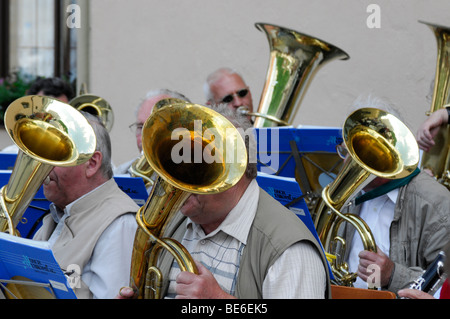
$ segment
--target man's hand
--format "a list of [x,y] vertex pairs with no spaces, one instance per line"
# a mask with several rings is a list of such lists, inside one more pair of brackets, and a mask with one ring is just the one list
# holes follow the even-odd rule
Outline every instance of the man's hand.
[[367,269],[371,265],[376,264],[380,269],[380,281],[381,287],[386,287],[389,283],[392,274],[395,266],[393,262],[378,248],[376,253],[368,251],[361,251],[358,255],[360,259],[357,272],[358,276],[367,283],[368,276],[372,276],[373,272]]
[[398,296],[403,298],[412,299],[435,299],[433,296],[420,290],[412,289],[406,288],[408,289],[403,289],[398,291]]
[[136,298],[135,291],[130,287],[122,287],[119,292],[118,295],[116,295],[114,299],[132,299]]
[[176,279],[176,287],[177,299],[220,299],[235,298],[223,291],[210,271],[200,263],[196,262],[198,270],[198,275],[188,272],[181,272]]
[[448,124],[448,111],[444,108],[436,111],[431,114],[421,125],[418,130],[416,135],[418,144],[421,149],[427,152],[435,145],[434,139],[438,132],[441,126]]

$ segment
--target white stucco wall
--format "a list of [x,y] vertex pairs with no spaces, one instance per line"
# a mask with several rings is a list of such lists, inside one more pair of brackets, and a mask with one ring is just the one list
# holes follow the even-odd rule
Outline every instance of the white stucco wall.
[[[340,126],[345,119],[350,104],[360,93],[371,93],[388,98],[399,107],[414,133],[424,118],[430,104],[426,99],[435,70],[436,58],[436,40],[430,29],[417,21],[422,20],[449,26],[450,1],[445,0],[255,0],[163,0],[97,0],[89,2],[89,91],[110,101],[114,110],[116,119],[111,135],[113,143],[113,162],[118,165],[138,154],[134,136],[127,126],[134,122],[134,109],[148,90],[163,87],[180,91],[197,103],[204,104],[203,82],[208,73],[222,66],[233,67],[242,73],[252,90],[255,106],[259,101],[269,60],[269,48],[265,35],[254,27],[255,22],[264,22],[284,26],[319,38],[337,46],[351,55],[348,61],[332,61],[317,73],[307,92],[294,123],[329,126]],[[367,7],[373,3],[380,6],[381,28],[369,28]]]

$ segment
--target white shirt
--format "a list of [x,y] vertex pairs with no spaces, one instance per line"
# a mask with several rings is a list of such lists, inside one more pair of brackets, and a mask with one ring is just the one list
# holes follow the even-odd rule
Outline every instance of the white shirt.
[[[398,196],[399,189],[395,189],[386,194],[363,203],[361,208],[360,215],[370,228],[374,237],[377,247],[385,254],[389,257],[390,247],[390,226],[393,220],[395,207]],[[364,250],[362,242],[357,233],[354,234],[348,262],[350,272],[356,272],[359,263],[359,259],[358,255],[360,251]],[[368,284],[358,277],[353,286],[360,288],[368,288]],[[439,298],[441,287],[434,294],[434,298]]]
[[[195,260],[199,261],[212,272],[222,289],[230,294],[234,294],[236,282],[238,275],[240,260],[247,241],[247,237],[257,209],[259,194],[259,187],[255,179],[250,184],[238,203],[230,212],[220,226],[210,234],[206,235],[201,227],[189,220],[186,233],[182,241],[183,246],[187,248]],[[295,244],[286,250],[272,266],[263,282],[263,298],[323,298],[325,294],[326,274],[319,253],[308,243],[299,242]],[[175,279],[180,270],[175,262],[170,273],[170,283],[167,298],[175,297]]]
[[111,299],[118,295],[117,287],[130,286],[130,276],[131,260],[134,240],[137,226],[134,214],[125,214],[111,223],[98,240],[91,258],[84,268],[82,274],[82,279],[87,285],[93,294],[94,298],[103,299]]
[[[361,207],[360,216],[367,224],[372,232],[377,246],[382,252],[389,256],[390,242],[390,226],[393,219],[395,206],[398,195],[398,189],[394,189],[388,193],[368,201],[363,202]],[[359,260],[358,253],[364,250],[363,244],[360,236],[356,231],[351,244],[348,263],[350,272],[353,273],[357,271]],[[354,284],[355,287],[364,288],[369,287],[359,276]]]

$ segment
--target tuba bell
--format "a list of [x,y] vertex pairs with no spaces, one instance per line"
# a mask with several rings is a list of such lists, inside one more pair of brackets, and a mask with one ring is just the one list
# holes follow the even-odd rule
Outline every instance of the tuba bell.
[[[190,194],[215,194],[230,188],[240,180],[247,166],[247,154],[244,142],[236,128],[222,115],[204,106],[188,103],[175,103],[161,108],[152,113],[144,125],[142,135],[144,154],[149,164],[158,176],[146,203],[136,214],[137,228],[133,250],[130,277],[130,286],[137,292],[138,298],[160,299],[161,295],[162,274],[158,266],[158,259],[162,249],[166,249],[175,258],[181,270],[197,273],[196,265],[187,250],[178,242],[170,238],[162,238],[167,227]],[[220,157],[218,161],[213,161],[197,158],[211,151],[211,145],[215,150],[214,154]],[[173,151],[183,142],[183,156],[188,154],[188,158],[180,161]],[[228,160],[230,155],[235,156],[233,161]],[[178,141],[181,135],[182,141]]]
[[371,231],[363,219],[356,215],[342,212],[340,211],[348,205],[355,205],[352,201],[357,194],[376,177],[388,179],[398,179],[407,177],[417,168],[419,157],[418,146],[414,136],[405,124],[389,113],[375,108],[363,108],[354,112],[347,118],[343,127],[343,139],[349,155],[345,158],[343,166],[336,179],[324,188],[322,192],[322,199],[312,217],[318,234],[325,251],[329,257],[332,271],[338,285],[352,286],[357,274],[348,272],[348,265],[342,260],[346,247],[345,239],[339,236],[339,228],[344,221],[355,227],[363,242],[364,249],[376,252],[376,244]]
[[5,115],[5,127],[10,137],[19,149],[17,158],[9,180],[8,184],[2,187],[0,202],[1,208],[0,231],[18,235],[16,227],[22,218],[23,214],[34,197],[46,177],[55,166],[74,166],[85,162],[90,159],[95,150],[96,140],[94,132],[90,124],[82,114],[68,104],[47,97],[37,96],[25,96],[14,101],[7,109]]
[[83,83],[79,95],[73,99],[68,103],[80,111],[82,111],[98,116],[101,120],[108,132],[110,132],[113,126],[114,122],[114,114],[112,109],[109,103],[104,99],[98,96],[86,93],[87,92],[85,83]]
[[336,47],[319,39],[282,27],[270,24],[256,23],[256,28],[265,33],[268,39],[270,48],[270,59],[265,82],[257,113],[251,113],[242,106],[239,111],[250,116],[255,116],[254,127],[267,127],[291,125],[299,106],[308,86],[316,72],[326,63],[335,59],[349,60],[348,54]]
[[[420,21],[418,21],[429,26],[434,33],[437,41],[437,58],[433,97],[430,110],[427,114],[428,115],[442,108],[450,106],[450,28]],[[423,153],[421,164],[421,168],[429,170],[436,179],[450,190],[450,125],[444,125],[439,130],[435,138],[435,145],[427,152]]]

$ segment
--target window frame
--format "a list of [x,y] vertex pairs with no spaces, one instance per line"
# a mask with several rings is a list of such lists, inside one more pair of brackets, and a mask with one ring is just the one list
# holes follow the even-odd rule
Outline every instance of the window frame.
[[[71,36],[70,31],[66,24],[66,19],[68,15],[65,8],[71,1],[54,0],[54,10],[53,14],[54,20],[54,54],[53,76],[56,77],[70,77],[71,67]],[[10,0],[0,0],[0,79],[9,76],[14,71],[11,69],[11,65],[10,26]],[[41,76],[38,74],[32,74],[36,76]]]

